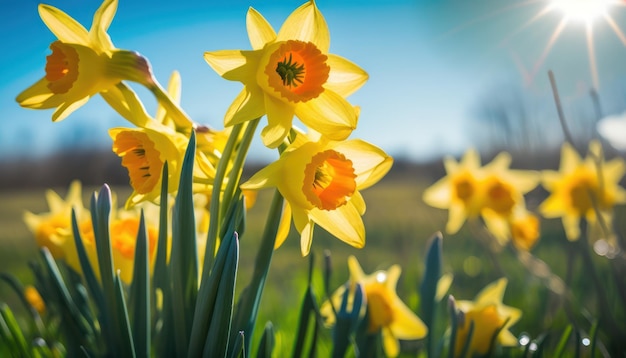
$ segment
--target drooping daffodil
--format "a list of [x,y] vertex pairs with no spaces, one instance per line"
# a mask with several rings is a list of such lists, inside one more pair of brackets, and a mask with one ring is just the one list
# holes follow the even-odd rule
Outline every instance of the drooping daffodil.
[[291,129],[294,114],[306,125],[332,140],[345,140],[356,127],[358,112],[345,98],[361,87],[369,77],[362,69],[346,59],[329,53],[330,37],[326,21],[313,1],[309,1],[294,11],[286,20],[277,34],[263,16],[251,7],[247,14],[247,28],[252,50],[227,50],[206,52],[204,56],[209,65],[223,78],[244,83],[244,88],[232,103],[225,116],[225,126],[230,126],[267,115],[268,124],[262,131],[261,135],[265,145],[274,148],[280,145]]
[[117,9],[117,0],[105,0],[94,15],[92,26],[88,31],[79,23],[64,12],[50,5],[39,4],[39,15],[58,40],[49,45],[52,52],[46,59],[45,76],[33,85],[18,95],[16,99],[22,107],[38,109],[56,109],[51,117],[54,122],[63,119],[87,102],[91,96],[101,92],[108,102],[115,102],[114,107],[121,107],[124,99],[115,95],[108,95],[106,91],[113,90],[123,80],[130,80],[142,83],[150,83],[152,79],[150,67],[146,59],[134,52],[116,49],[108,36],[107,31]]
[[[382,334],[384,352],[389,357],[396,357],[400,352],[400,346],[398,340],[414,340],[423,338],[428,333],[428,328],[414,312],[403,303],[396,293],[396,286],[401,273],[400,265],[393,265],[387,271],[379,270],[369,275],[365,274],[356,257],[350,256],[347,261],[350,274],[349,284],[342,286],[333,293],[331,297],[332,304],[338,308],[346,289],[354,290],[357,284],[361,285],[364,290],[368,315],[367,334]],[[322,306],[320,310],[326,324],[330,325],[334,324],[335,319],[331,303],[327,301]]]
[[463,317],[458,324],[454,350],[456,356],[460,356],[468,338],[470,329],[473,321],[473,330],[468,347],[467,356],[471,357],[477,354],[484,356],[493,349],[492,344],[498,343],[504,346],[517,346],[517,339],[508,329],[519,320],[522,314],[519,309],[504,305],[502,301],[508,280],[504,277],[483,288],[473,301],[456,301],[456,305]]
[[[567,238],[571,240],[578,240],[581,235],[580,222],[582,218],[586,219],[589,227],[590,238],[595,242],[599,241],[609,245],[607,250],[616,245],[614,233],[612,229],[612,210],[615,205],[626,203],[626,190],[620,186],[619,182],[626,172],[626,165],[620,157],[605,162],[600,142],[594,140],[589,143],[589,151],[584,161],[570,144],[564,143],[561,149],[561,157],[559,171],[546,170],[542,172],[542,184],[550,193],[549,197],[541,204],[539,208],[542,215],[547,218],[554,218],[561,217]],[[599,248],[602,254],[605,250],[598,246],[597,252]]]
[[359,191],[377,183],[391,168],[393,159],[378,147],[361,140],[351,140],[339,142],[319,140],[315,141],[297,139],[283,153],[279,159],[262,169],[240,186],[245,190],[256,190],[269,187],[276,187],[289,204],[295,226],[301,236],[301,251],[303,256],[309,253],[312,241],[314,224],[317,224],[339,239],[357,248],[363,247],[365,243],[365,230],[361,216],[365,213],[365,203]]

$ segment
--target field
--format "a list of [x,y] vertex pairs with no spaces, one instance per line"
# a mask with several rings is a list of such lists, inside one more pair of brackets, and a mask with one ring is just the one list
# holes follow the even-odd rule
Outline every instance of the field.
[[[506,249],[499,253],[492,253],[475,238],[482,235],[480,225],[466,225],[459,233],[449,236],[444,234],[443,245],[444,272],[454,273],[454,280],[449,291],[456,299],[471,300],[483,286],[503,276],[510,278],[503,303],[523,310],[523,317],[511,330],[517,336],[526,333],[532,338],[548,332],[554,345],[567,325],[574,324],[583,332],[588,332],[598,314],[593,282],[585,266],[575,253],[575,247],[564,238],[560,220],[543,220],[541,240],[531,253],[548,265],[550,272],[540,270],[539,264],[525,265],[520,262],[513,251]],[[398,286],[398,294],[413,310],[419,305],[418,288],[422,278],[424,267],[423,259],[429,238],[445,227],[447,212],[427,207],[421,199],[423,190],[433,182],[441,168],[436,168],[435,173],[411,170],[395,170],[381,182],[363,193],[367,204],[367,211],[363,218],[367,232],[367,243],[364,249],[355,249],[332,237],[318,227],[312,248],[315,262],[314,286],[321,301],[324,297],[322,279],[323,257],[326,250],[331,253],[332,270],[331,291],[349,278],[345,259],[354,254],[367,274],[399,263],[403,270]],[[271,320],[278,332],[278,344],[284,352],[290,350],[308,272],[309,258],[302,258],[299,249],[299,237],[292,231],[285,244],[275,252],[261,305],[258,327],[260,331],[267,320]],[[26,261],[37,258],[36,245],[21,218],[24,209],[37,213],[47,211],[43,189],[0,192],[0,271],[12,273],[25,282],[33,281]],[[250,280],[254,258],[271,192],[261,192],[255,206],[250,210],[246,230],[242,238],[237,291]],[[573,294],[566,300],[561,299],[546,287],[552,274],[567,282]],[[620,305],[618,292],[607,291],[615,319],[625,318],[624,307]],[[610,282],[611,266],[603,258],[595,257],[600,276]],[[0,287],[0,300],[17,306],[16,299],[3,283]],[[128,194],[128,189],[121,188],[116,191],[121,202]],[[532,192],[530,202],[540,200],[543,192]],[[443,320],[437,330],[442,337],[447,324]],[[83,190],[86,204],[91,190]],[[618,221],[618,230],[624,231],[625,223]],[[57,188],[57,192],[63,196],[67,188]],[[442,303],[442,318],[446,314]]]

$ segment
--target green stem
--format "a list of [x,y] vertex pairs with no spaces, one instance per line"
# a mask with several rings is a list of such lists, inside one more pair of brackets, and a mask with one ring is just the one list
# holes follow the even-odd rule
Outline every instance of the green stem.
[[246,293],[242,297],[238,305],[238,312],[236,313],[235,332],[243,330],[245,333],[244,351],[249,352],[251,340],[256,322],[258,312],[258,308],[274,250],[276,236],[281,219],[284,200],[281,194],[276,189],[268,213],[268,217],[266,225],[256,257],[252,280],[246,288]]
[[250,121],[245,129],[243,136],[241,140],[241,145],[237,149],[237,153],[231,171],[230,171],[226,188],[223,193],[223,202],[221,206],[220,217],[223,217],[231,204],[236,188],[239,184],[245,159],[247,155],[249,148],[259,122],[260,118]]

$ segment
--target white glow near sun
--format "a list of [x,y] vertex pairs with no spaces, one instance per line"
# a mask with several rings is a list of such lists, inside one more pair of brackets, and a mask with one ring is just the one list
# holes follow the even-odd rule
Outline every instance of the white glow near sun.
[[606,15],[611,4],[614,3],[614,0],[551,0],[550,5],[551,8],[563,12],[567,20],[576,20],[589,23],[601,16]]

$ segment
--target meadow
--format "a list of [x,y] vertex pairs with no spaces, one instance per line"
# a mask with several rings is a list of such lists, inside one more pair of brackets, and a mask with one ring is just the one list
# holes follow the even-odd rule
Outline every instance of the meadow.
[[[404,163],[397,166],[377,185],[363,192],[368,208],[363,218],[367,232],[365,249],[355,249],[317,228],[310,257],[301,257],[298,235],[293,228],[285,244],[275,251],[263,295],[256,331],[261,332],[267,320],[272,322],[277,333],[277,352],[290,352],[299,318],[298,313],[307,284],[309,260],[314,260],[313,284],[320,303],[326,298],[323,284],[324,258],[329,252],[332,271],[330,286],[331,291],[348,280],[347,257],[354,254],[367,274],[397,264],[403,268],[397,290],[399,296],[416,312],[419,305],[418,288],[424,275],[424,256],[430,237],[445,227],[448,212],[427,206],[422,200],[423,191],[444,173],[440,163],[420,167]],[[541,239],[531,252],[537,259],[534,268],[519,261],[514,251],[506,248],[500,253],[492,252],[477,238],[485,234],[480,226],[467,224],[455,235],[443,235],[443,271],[455,275],[448,293],[458,300],[470,300],[486,285],[501,277],[508,277],[509,281],[503,303],[523,310],[522,318],[510,329],[517,337],[525,335],[532,339],[547,336],[546,344],[555,347],[571,324],[583,338],[588,336],[598,314],[598,304],[592,276],[585,264],[578,256],[576,247],[565,239],[560,220],[542,220]],[[26,284],[34,280],[26,262],[38,259],[37,248],[33,237],[22,220],[23,210],[39,213],[47,210],[43,188],[35,189],[5,190],[0,193],[0,272],[10,272]],[[260,192],[256,205],[249,211],[241,245],[237,290],[250,280],[271,194],[269,190]],[[611,287],[612,274],[623,277],[624,268],[597,255],[594,259],[600,277]],[[556,275],[570,287],[572,293],[566,300],[552,293],[548,287],[550,275]],[[616,320],[626,320],[625,308],[620,304],[620,293],[609,289],[610,308]],[[435,328],[437,337],[443,337],[448,325],[446,300],[437,308],[441,318]],[[0,284],[0,300],[15,308],[21,305],[6,284]],[[330,345],[330,330],[323,330],[318,352],[324,357]],[[599,336],[601,352],[614,351],[619,344],[604,336]],[[545,193],[538,189],[529,194],[530,209],[544,197]],[[113,187],[114,191],[122,202],[131,191],[126,187]],[[83,189],[84,203],[89,203],[89,195],[98,187],[88,187]],[[616,219],[617,232],[626,233],[626,222]],[[540,262],[545,262],[549,273],[536,269]],[[571,347],[578,346],[573,334],[567,344]],[[68,188],[53,188],[63,197]],[[626,215],[626,210],[617,207],[617,217]],[[588,347],[582,346],[583,355]]]

